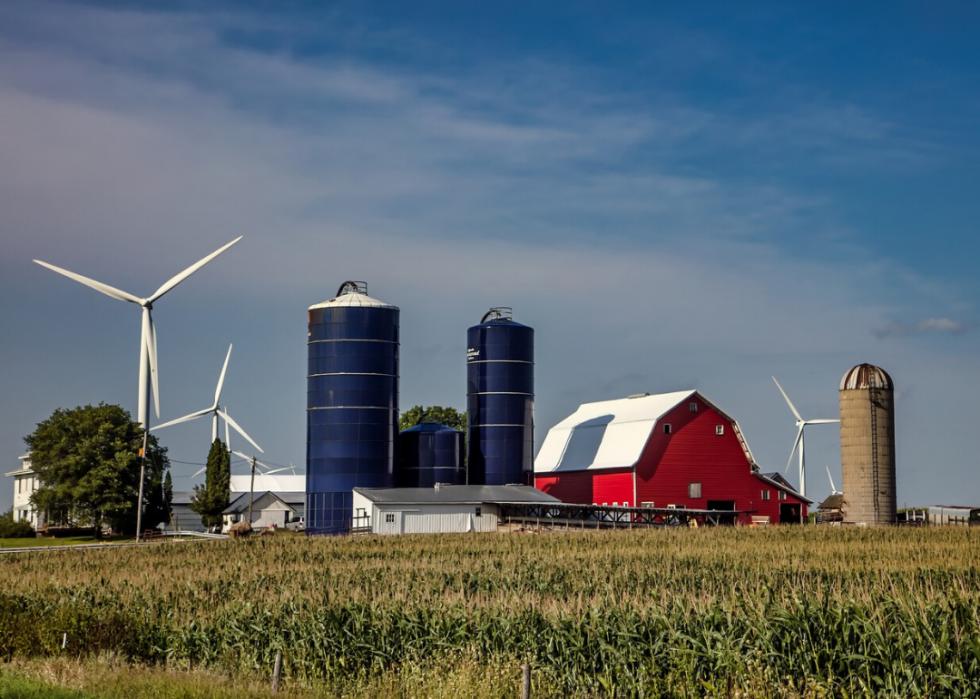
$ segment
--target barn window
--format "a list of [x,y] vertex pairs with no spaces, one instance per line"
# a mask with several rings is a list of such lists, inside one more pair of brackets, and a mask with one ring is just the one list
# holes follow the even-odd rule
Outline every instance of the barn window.
[[388,523],[394,523],[395,521],[395,517],[394,513],[386,513],[385,516],[385,522]]
[[482,515],[482,510],[480,506],[476,506],[475,509],[475,516],[477,517],[481,517]]
[[697,412],[698,408],[698,404],[695,402],[691,402],[689,405],[689,411],[692,412]]
[[761,492],[761,496],[763,501],[769,501],[770,499],[770,490],[764,488]]
[[787,495],[784,491],[780,491],[779,494],[779,500],[784,501],[787,499]]
[[719,424],[721,425],[716,425],[716,435],[720,436],[724,434],[724,425]]
[[701,483],[689,483],[689,497],[695,499],[702,497],[701,492]]
[[671,424],[667,423],[663,424],[663,433],[666,434],[670,434],[671,432]]

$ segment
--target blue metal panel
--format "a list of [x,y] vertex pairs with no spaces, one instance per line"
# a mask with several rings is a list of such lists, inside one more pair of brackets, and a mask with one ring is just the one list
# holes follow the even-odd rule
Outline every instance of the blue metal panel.
[[468,483],[498,485],[529,482],[533,469],[534,387],[534,332],[532,328],[515,322],[510,318],[509,309],[492,309],[481,324],[468,329],[467,372],[467,459]]
[[307,443],[307,499],[306,530],[309,535],[346,533],[352,514],[352,489],[356,487],[381,488],[392,487],[398,419],[399,310],[363,296],[371,304],[351,305],[340,294],[337,299],[310,309],[308,330]]
[[403,431],[399,435],[398,448],[398,466],[396,470],[396,482],[399,487],[431,487],[438,483],[457,485],[465,484],[463,433],[459,431],[437,423],[423,423]]

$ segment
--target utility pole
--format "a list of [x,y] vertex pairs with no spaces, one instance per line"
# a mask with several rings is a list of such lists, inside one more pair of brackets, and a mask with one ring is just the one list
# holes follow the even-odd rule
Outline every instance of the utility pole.
[[251,464],[251,471],[250,494],[248,516],[249,525],[252,526],[252,511],[254,492],[254,479],[256,464],[256,457],[253,455],[250,460]]
[[142,512],[144,489],[146,455],[148,443],[148,431],[144,426],[144,433],[143,446],[140,452],[141,456],[140,478],[139,489],[137,513],[137,522],[136,543],[140,542],[142,530]]

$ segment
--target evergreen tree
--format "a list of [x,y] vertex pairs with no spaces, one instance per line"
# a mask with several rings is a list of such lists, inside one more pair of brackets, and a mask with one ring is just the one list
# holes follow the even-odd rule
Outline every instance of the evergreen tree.
[[164,496],[168,511],[172,510],[173,492],[171,475],[168,469],[164,483]]
[[195,486],[194,493],[190,506],[193,511],[201,515],[202,523],[207,527],[220,526],[222,522],[222,511],[228,507],[230,499],[230,457],[224,444],[220,439],[216,439],[211,446],[206,465],[206,476],[204,485]]

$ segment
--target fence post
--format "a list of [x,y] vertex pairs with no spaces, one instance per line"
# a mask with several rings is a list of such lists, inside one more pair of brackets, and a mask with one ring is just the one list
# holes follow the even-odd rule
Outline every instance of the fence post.
[[523,666],[522,691],[522,699],[530,699],[531,693],[531,667],[529,663],[525,663]]
[[272,689],[272,693],[277,693],[279,688],[282,664],[282,651],[278,650],[276,654],[274,667]]

